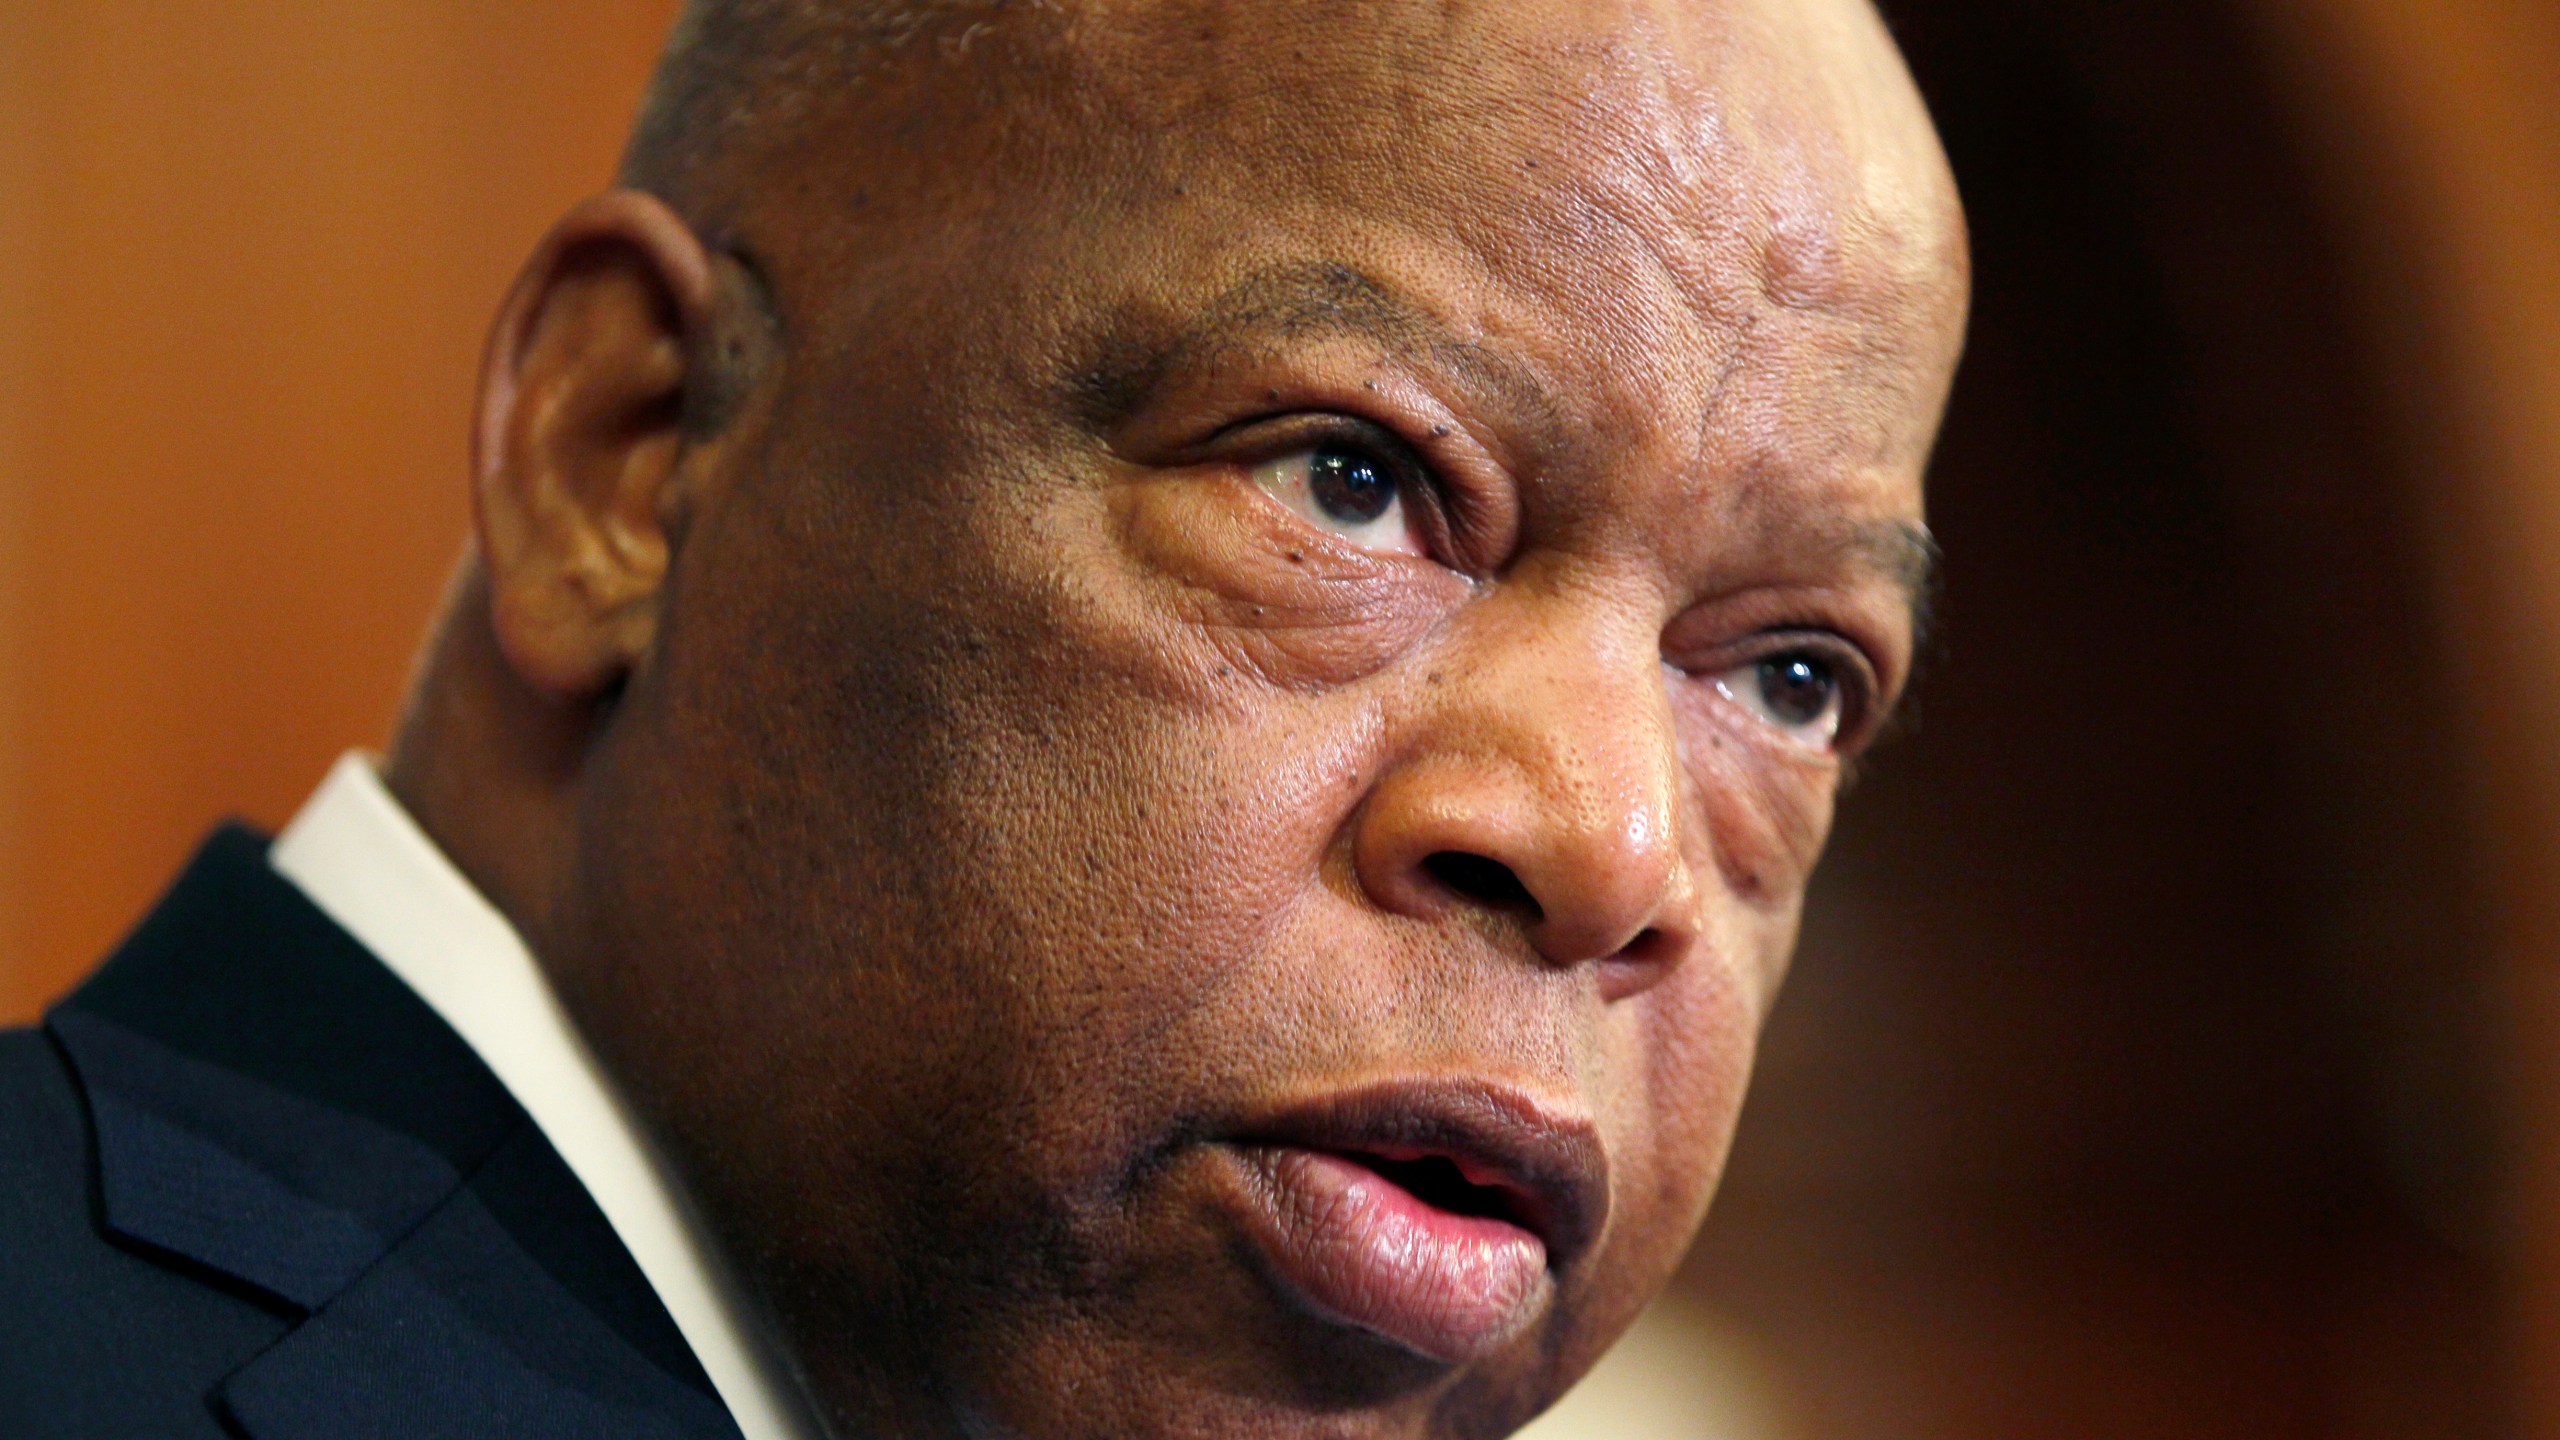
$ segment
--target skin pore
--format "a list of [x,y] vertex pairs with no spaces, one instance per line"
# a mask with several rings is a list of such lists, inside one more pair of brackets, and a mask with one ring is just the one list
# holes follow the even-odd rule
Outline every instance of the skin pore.
[[[525,934],[580,1026],[665,1146],[823,1415],[845,1436],[1497,1436],[1523,1423],[1584,1371],[1669,1275],[1706,1209],[1841,778],[1907,683],[1928,559],[1919,483],[1962,337],[1967,272],[1957,201],[1918,97],[1864,0],[974,6],[907,26],[859,67],[776,63],[766,102],[687,121],[704,139],[568,215],[529,263],[492,333],[475,454],[476,531],[387,770],[395,792]],[[1408,1283],[1341,1248],[1344,1171],[1313,1132],[1362,1134],[1360,1165],[1495,1207],[1467,1264]]]

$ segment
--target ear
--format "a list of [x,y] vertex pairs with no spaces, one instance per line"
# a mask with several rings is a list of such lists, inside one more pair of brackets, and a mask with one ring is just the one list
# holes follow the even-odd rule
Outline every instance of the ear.
[[485,356],[474,437],[474,507],[495,636],[510,666],[535,689],[563,700],[590,699],[611,691],[647,653],[655,639],[660,600],[681,512],[688,443],[685,415],[690,366],[713,322],[717,283],[712,257],[690,228],[660,201],[640,192],[614,191],[582,202],[554,226],[522,271],[500,311]]

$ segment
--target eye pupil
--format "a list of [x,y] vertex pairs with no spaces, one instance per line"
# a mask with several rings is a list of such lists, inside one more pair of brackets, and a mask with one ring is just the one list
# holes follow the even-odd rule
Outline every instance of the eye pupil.
[[1328,517],[1346,523],[1365,523],[1382,517],[1396,497],[1395,484],[1371,458],[1355,451],[1324,447],[1315,452],[1309,464],[1309,485],[1311,496]]
[[1818,658],[1800,653],[1771,656],[1758,663],[1758,676],[1762,697],[1771,714],[1787,725],[1814,725],[1830,712],[1838,692],[1838,683],[1831,666]]

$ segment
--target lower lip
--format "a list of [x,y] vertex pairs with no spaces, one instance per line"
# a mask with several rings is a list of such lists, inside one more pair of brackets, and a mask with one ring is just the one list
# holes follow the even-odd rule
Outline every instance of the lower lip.
[[1281,1276],[1316,1312],[1383,1337],[1421,1356],[1449,1364],[1463,1364],[1490,1352],[1522,1328],[1543,1300],[1546,1251],[1537,1235],[1503,1220],[1459,1215],[1433,1207],[1374,1171],[1338,1156],[1292,1147],[1257,1148],[1242,1152],[1263,1183],[1254,1227]]

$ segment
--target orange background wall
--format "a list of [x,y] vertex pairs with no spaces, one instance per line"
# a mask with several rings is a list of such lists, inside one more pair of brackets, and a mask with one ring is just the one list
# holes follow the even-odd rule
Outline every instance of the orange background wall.
[[109,0],[0,0],[0,1020],[25,1018],[115,940],[210,822],[228,812],[278,825],[342,747],[383,737],[414,641],[465,530],[464,445],[475,353],[499,292],[550,216],[605,181],[673,4],[666,0],[268,0],[252,5]]

